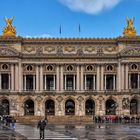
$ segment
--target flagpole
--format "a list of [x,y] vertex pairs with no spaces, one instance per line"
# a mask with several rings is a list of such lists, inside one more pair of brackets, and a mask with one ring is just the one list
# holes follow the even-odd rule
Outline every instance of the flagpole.
[[62,34],[61,28],[61,24],[59,27],[59,34],[61,38],[61,32]]
[[79,38],[81,34],[81,28],[79,23],[78,31],[79,33]]

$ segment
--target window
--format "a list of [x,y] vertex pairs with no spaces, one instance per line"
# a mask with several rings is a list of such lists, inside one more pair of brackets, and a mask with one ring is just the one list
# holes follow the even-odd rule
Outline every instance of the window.
[[27,66],[27,71],[32,71],[33,69],[34,68],[30,65]]

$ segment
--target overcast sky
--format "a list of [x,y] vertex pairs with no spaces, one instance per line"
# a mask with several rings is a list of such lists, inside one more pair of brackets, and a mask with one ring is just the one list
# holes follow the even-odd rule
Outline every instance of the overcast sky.
[[[122,35],[123,29],[126,25],[126,15],[130,18],[135,17],[134,25],[136,29],[138,34],[140,35],[140,0],[0,0],[0,29],[2,35],[2,30],[5,25],[4,17],[8,18],[14,16],[13,24],[16,28],[18,35],[26,37],[100,37],[98,38],[105,37],[117,37]],[[60,26],[61,28],[61,35],[60,32]],[[78,28],[80,24],[80,29]],[[80,30],[80,35],[79,33]]]

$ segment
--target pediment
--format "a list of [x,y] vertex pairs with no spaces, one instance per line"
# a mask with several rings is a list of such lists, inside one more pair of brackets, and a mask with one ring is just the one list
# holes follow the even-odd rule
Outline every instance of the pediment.
[[140,56],[140,48],[138,47],[131,48],[133,47],[129,48],[127,48],[123,50],[120,52],[121,56]]
[[19,56],[19,51],[18,53],[15,49],[11,48],[4,47],[0,47],[0,56]]

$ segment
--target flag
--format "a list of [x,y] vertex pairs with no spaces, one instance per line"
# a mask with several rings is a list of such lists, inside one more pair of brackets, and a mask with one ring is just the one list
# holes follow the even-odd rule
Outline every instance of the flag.
[[81,30],[80,23],[78,29],[80,35]]
[[60,24],[59,31],[60,36],[61,34],[61,26]]

